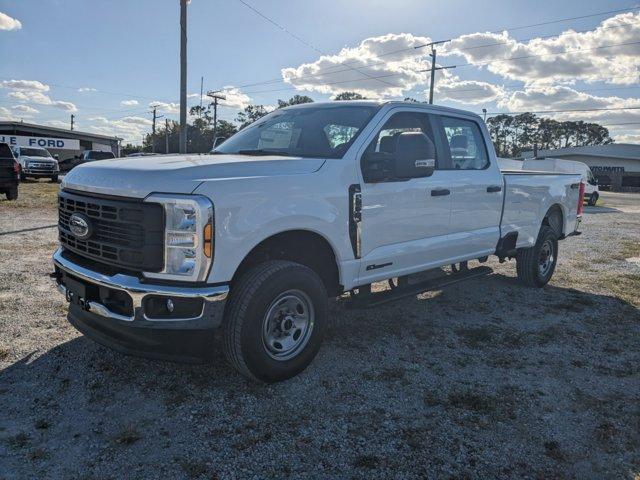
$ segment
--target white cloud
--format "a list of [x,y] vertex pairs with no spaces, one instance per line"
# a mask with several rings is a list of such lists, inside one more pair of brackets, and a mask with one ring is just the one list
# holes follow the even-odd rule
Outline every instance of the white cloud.
[[171,102],[167,102],[155,101],[149,103],[149,107],[152,108],[155,106],[160,111],[174,114],[179,113],[180,107],[179,103]]
[[251,103],[251,97],[243,92],[239,89],[235,87],[231,86],[225,86],[219,93],[225,96],[226,98],[220,102],[221,106],[239,109],[241,110]]
[[49,86],[39,81],[35,80],[17,80],[13,79],[11,80],[7,80],[0,82],[0,87],[14,90],[25,91],[36,91],[45,92],[50,90]]
[[139,144],[143,135],[150,132],[152,123],[150,119],[134,116],[130,116],[118,119],[110,119],[99,116],[87,119],[92,123],[87,126],[86,130],[105,135],[122,137],[125,143],[130,142]]
[[22,28],[22,24],[19,20],[15,19],[4,13],[0,11],[0,30],[10,31],[13,30],[17,30]]
[[[470,80],[461,80],[456,76],[436,84],[435,90],[438,100],[448,100],[455,101],[459,103],[476,105],[491,102],[503,97],[505,93],[503,87],[482,81]],[[424,91],[427,96],[429,91]]]
[[125,106],[135,106],[139,104],[139,103],[137,100],[133,99],[129,100],[124,100],[120,102],[120,105]]
[[14,114],[11,110],[5,107],[0,107],[0,120],[7,121],[19,121],[19,118],[16,116]]
[[640,134],[634,133],[625,133],[623,134],[619,134],[614,136],[614,139],[616,143],[625,143],[640,144]]
[[49,96],[39,91],[27,91],[17,90],[9,93],[8,96],[17,100],[49,106],[70,112],[77,112],[77,107],[73,103],[65,101],[52,100]]
[[6,96],[20,101],[49,106],[70,112],[77,112],[77,107],[73,103],[65,101],[54,100],[44,93],[50,90],[50,86],[36,80],[19,80],[13,79],[0,82],[0,87],[11,90]]
[[440,54],[445,55],[460,55],[472,65],[486,68],[491,72],[509,79],[522,81],[529,84],[536,83],[573,83],[577,79],[589,82],[603,81],[608,83],[629,84],[637,82],[639,77],[640,57],[640,14],[624,13],[605,20],[596,28],[587,32],[578,32],[568,30],[553,38],[536,38],[526,42],[521,42],[512,38],[507,32],[499,33],[475,33],[461,36],[442,46]]
[[[346,90],[355,91],[369,98],[398,97],[418,85],[425,83],[428,78],[428,73],[419,71],[429,68],[430,64],[426,62],[424,49],[413,48],[431,41],[426,37],[420,37],[405,33],[399,34],[390,33],[382,36],[367,38],[354,47],[346,47],[334,55],[324,55],[314,62],[306,63],[294,68],[284,68],[281,73],[285,82],[294,86],[299,90],[314,91],[332,95]],[[438,71],[438,77],[446,76],[445,71]]]
[[10,108],[24,115],[31,115],[39,113],[39,110],[27,105],[16,105]]
[[97,90],[97,89],[90,87],[82,87],[77,90],[79,93],[96,92]]
[[[70,124],[71,123],[60,120],[50,120],[44,123],[48,124],[47,125],[58,128],[66,129],[70,129]],[[77,128],[77,123],[76,126]]]

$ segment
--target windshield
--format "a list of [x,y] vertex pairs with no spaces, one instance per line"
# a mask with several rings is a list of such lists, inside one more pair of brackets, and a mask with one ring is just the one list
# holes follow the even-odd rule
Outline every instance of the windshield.
[[51,157],[50,153],[46,149],[26,148],[21,148],[20,151],[20,156],[42,157]]
[[324,158],[342,158],[360,131],[378,110],[379,106],[352,106],[307,107],[276,110],[242,130],[214,149],[214,153],[257,155],[275,154],[279,155]]
[[111,159],[115,158],[114,154],[112,152],[92,151],[88,151],[86,157],[87,159],[94,160]]

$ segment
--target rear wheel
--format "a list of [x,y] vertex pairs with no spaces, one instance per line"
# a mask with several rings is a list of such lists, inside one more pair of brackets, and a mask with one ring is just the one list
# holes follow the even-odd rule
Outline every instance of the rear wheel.
[[516,259],[517,263],[517,273],[519,281],[527,286],[536,287],[541,287],[547,284],[551,278],[555,270],[558,256],[558,245],[557,236],[553,228],[543,224],[540,230],[536,244],[532,247],[518,250]]
[[327,294],[323,282],[314,271],[303,265],[287,261],[270,261],[255,266],[244,274],[234,286],[226,308],[223,324],[224,349],[227,360],[245,377],[265,382],[277,382],[293,377],[304,370],[318,353],[324,335],[327,313]]
[[5,192],[6,194],[7,200],[17,200],[18,198],[18,187],[16,186],[11,188],[10,188]]
[[595,192],[591,194],[588,201],[588,205],[591,206],[595,206],[597,202],[599,197],[597,193]]

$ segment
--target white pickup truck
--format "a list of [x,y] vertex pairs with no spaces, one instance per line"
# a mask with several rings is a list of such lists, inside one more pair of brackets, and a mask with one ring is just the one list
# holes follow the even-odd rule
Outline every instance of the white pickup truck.
[[[276,110],[228,139],[211,154],[125,158],[80,165],[64,178],[59,196],[59,248],[53,256],[58,287],[70,302],[68,318],[80,331],[99,342],[128,353],[189,361],[201,359],[215,348],[214,334],[221,327],[223,348],[229,362],[248,378],[271,382],[293,377],[307,367],[318,352],[327,324],[327,299],[349,292],[355,306],[372,305],[490,273],[488,266],[471,267],[468,262],[495,255],[502,260],[516,258],[518,278],[527,286],[541,287],[551,279],[558,257],[558,240],[576,234],[582,206],[580,175],[500,171],[486,126],[476,114],[418,103],[357,101],[307,104]],[[390,289],[372,294],[372,282],[389,281]]]

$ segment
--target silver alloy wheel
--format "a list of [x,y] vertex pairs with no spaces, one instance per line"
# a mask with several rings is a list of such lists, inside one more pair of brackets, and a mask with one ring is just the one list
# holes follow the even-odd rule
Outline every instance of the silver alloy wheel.
[[546,240],[540,248],[539,259],[538,265],[539,273],[543,278],[547,276],[552,267],[554,263],[554,255],[555,255],[553,242],[550,240]]
[[265,349],[271,358],[280,361],[285,361],[295,357],[305,348],[311,336],[315,320],[315,314],[312,301],[307,294],[299,290],[288,290],[277,297],[269,306],[263,321],[263,329],[262,338]]

